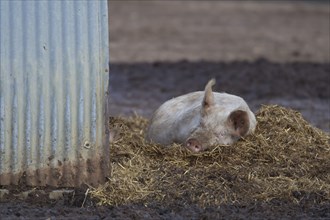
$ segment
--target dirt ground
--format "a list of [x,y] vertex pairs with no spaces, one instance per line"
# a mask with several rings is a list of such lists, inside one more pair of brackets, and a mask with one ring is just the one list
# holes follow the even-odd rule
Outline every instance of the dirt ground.
[[[215,90],[228,92],[243,97],[255,112],[263,104],[277,104],[296,109],[312,124],[326,131],[330,132],[330,41],[329,1],[275,1],[269,2],[247,1],[111,1],[109,10],[110,18],[110,103],[112,116],[138,114],[149,118],[154,110],[167,99],[189,92],[203,89],[206,82],[213,77],[218,81]],[[229,219],[255,218],[260,219],[330,219],[330,203],[312,206],[299,205],[273,199],[270,203],[252,202],[244,205],[230,204],[217,207],[201,208],[194,204],[184,205],[178,201],[166,207],[158,203],[146,206],[138,203],[111,207],[97,207],[95,201],[88,198],[84,203],[85,190],[79,190],[72,196],[55,201],[35,194],[24,201],[17,200],[15,196],[10,196],[0,202],[0,219]]]
[[223,91],[243,97],[254,111],[258,110],[261,104],[278,104],[287,107],[293,108],[301,112],[310,123],[326,131],[330,131],[330,105],[329,101],[330,95],[330,68],[328,63],[300,62],[277,63],[263,59],[259,59],[255,61],[230,61],[226,62],[220,61],[189,61],[167,62],[148,62],[128,64],[129,63],[115,63],[111,65],[112,75],[110,80],[112,81],[111,112],[115,115],[131,115],[135,113],[149,118],[157,107],[170,98],[193,91],[203,90],[208,80],[214,77],[217,81],[214,91]]

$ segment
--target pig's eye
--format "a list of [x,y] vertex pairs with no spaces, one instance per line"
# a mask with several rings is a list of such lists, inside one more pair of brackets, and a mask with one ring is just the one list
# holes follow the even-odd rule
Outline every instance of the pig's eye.
[[237,141],[241,138],[239,136],[235,135],[231,135],[231,139],[234,141]]
[[225,132],[221,132],[217,134],[219,135],[217,136],[223,137],[227,134]]

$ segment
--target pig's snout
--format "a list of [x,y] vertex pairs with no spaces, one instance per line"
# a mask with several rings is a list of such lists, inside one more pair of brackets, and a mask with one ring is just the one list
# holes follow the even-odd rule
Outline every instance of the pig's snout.
[[202,146],[198,140],[194,138],[191,138],[187,140],[185,146],[186,144],[186,147],[190,150],[194,152],[199,152],[203,150]]

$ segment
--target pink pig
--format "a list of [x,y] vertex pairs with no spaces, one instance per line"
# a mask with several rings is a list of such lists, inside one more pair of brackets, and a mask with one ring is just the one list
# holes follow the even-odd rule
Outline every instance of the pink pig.
[[224,93],[213,92],[212,87],[215,83],[214,78],[207,83],[204,91],[200,91],[191,93],[174,98],[166,102],[156,110],[150,122],[147,132],[146,140],[166,146],[172,143],[181,143],[193,152],[198,152],[206,149],[215,144],[226,145],[232,144],[242,137],[254,132],[257,123],[254,115],[244,100],[240,97]]

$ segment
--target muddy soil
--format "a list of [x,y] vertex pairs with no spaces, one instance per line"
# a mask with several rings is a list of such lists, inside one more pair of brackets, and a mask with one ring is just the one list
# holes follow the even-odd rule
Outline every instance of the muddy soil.
[[300,205],[291,204],[284,201],[277,201],[269,203],[256,203],[237,205],[223,205],[219,207],[208,207],[203,209],[195,205],[183,205],[179,203],[174,203],[170,206],[164,206],[158,203],[147,206],[140,204],[130,204],[119,206],[109,207],[101,206],[97,206],[91,203],[82,207],[68,204],[62,201],[50,203],[37,204],[31,200],[30,202],[7,202],[1,203],[0,215],[2,220],[9,219],[78,219],[143,219],[152,220],[165,219],[172,220],[195,219],[330,219],[330,211],[329,204],[307,207]]
[[[253,110],[257,111],[261,104],[277,104],[298,109],[310,123],[326,131],[330,132],[330,42],[329,1],[301,1],[297,2],[275,1],[264,3],[257,1],[242,2],[218,1],[114,1],[110,3],[110,102],[112,116],[136,114],[150,117],[156,108],[167,99],[189,92],[203,89],[206,82],[213,77],[218,80],[214,90],[227,92],[241,96],[246,100]],[[129,204],[111,207],[100,207],[87,196],[85,201],[85,190],[77,190],[74,196],[54,201],[36,194],[23,201],[13,196],[0,200],[0,219],[226,219],[230,218],[241,219],[247,218],[270,219],[330,219],[330,203],[313,205],[311,197],[309,202],[297,204],[275,200],[263,203],[229,204],[218,207],[208,207],[203,209],[194,204],[184,205],[178,201],[169,206],[156,203],[148,206],[141,204]],[[16,191],[20,190],[22,186],[17,186]]]
[[135,1],[126,2],[114,1],[110,3],[110,52],[111,62],[177,61],[183,59],[194,61],[204,60],[213,61],[255,60],[262,56],[272,61],[286,62],[299,61],[329,62],[330,55],[329,50],[330,45],[329,38],[329,1],[310,0],[312,1],[243,1],[239,2],[231,1]]
[[128,115],[137,114],[150,118],[154,110],[165,101],[171,98],[187,93],[204,89],[205,85],[209,79],[214,78],[218,81],[214,89],[215,91],[231,93],[243,97],[250,106],[252,110],[256,112],[262,104],[276,104],[296,109],[302,113],[306,120],[315,126],[326,131],[330,131],[330,65],[325,63],[304,62],[278,63],[269,61],[264,59],[260,59],[255,61],[234,61],[230,62],[192,61],[137,63],[132,64],[122,63],[115,63],[111,65],[112,74],[110,81],[113,82],[111,89],[111,111],[113,115]]

